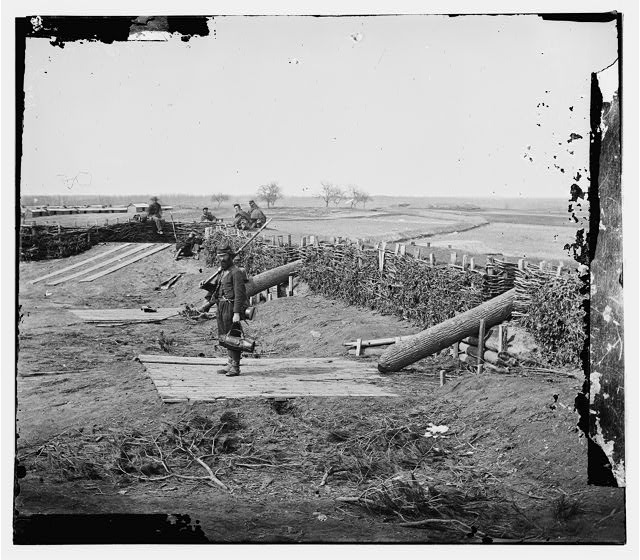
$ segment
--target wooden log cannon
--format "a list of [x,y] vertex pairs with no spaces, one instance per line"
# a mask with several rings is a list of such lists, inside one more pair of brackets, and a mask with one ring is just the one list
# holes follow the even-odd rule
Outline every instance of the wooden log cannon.
[[381,373],[395,372],[413,363],[448,347],[466,337],[477,335],[480,325],[480,321],[484,319],[486,327],[490,328],[510,318],[515,298],[515,289],[511,289],[497,297],[491,299],[472,309],[427,329],[414,336],[409,340],[394,344],[379,359],[378,368]]

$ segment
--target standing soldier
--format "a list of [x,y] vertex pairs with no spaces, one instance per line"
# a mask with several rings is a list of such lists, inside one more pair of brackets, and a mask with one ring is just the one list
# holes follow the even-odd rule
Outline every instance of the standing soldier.
[[266,216],[253,200],[250,200],[249,203],[251,210],[250,219],[251,217],[251,223],[252,227],[256,228],[260,228],[266,221]]
[[158,201],[158,197],[151,197],[150,203],[147,209],[147,218],[153,220],[155,223],[157,228],[158,234],[163,235],[162,224],[161,220],[162,216],[161,206]]
[[[216,286],[213,296],[217,301],[217,318],[218,336],[226,334],[233,328],[241,329],[240,321],[243,316],[248,305],[245,283],[247,280],[245,272],[234,263],[234,253],[228,242],[223,241],[217,250],[218,261],[222,271]],[[229,362],[226,368],[219,369],[217,373],[229,376],[240,376],[240,365],[241,351],[228,349]]]
[[235,212],[233,224],[237,229],[245,230],[251,228],[251,217],[249,213],[241,209],[240,204],[236,203],[234,206]]

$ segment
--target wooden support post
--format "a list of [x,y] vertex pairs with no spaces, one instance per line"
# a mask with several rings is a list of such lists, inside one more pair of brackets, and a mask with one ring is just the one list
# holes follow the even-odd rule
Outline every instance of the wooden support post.
[[315,245],[315,235],[311,235],[309,238],[309,244],[311,245]]
[[430,253],[429,256],[429,260],[430,266],[435,266],[435,261],[436,263],[435,257],[433,253]]
[[273,235],[271,240],[271,244],[272,246],[276,246],[276,237],[277,236]]
[[483,359],[482,357],[484,353],[484,347],[485,327],[486,327],[484,319],[480,319],[480,324],[478,338],[478,359],[477,374],[479,375],[483,373]]
[[[457,259],[457,254],[456,252],[452,252],[450,256],[450,265],[456,265]],[[450,245],[449,247],[451,247]]]
[[287,237],[287,246],[291,247],[292,243],[292,238],[291,234],[288,234]]
[[293,297],[294,294],[293,277],[294,279],[293,275],[289,275],[288,280],[288,291],[287,293],[288,297]]
[[417,250],[416,255],[415,255],[418,260],[421,260],[422,256],[421,255],[421,247],[419,246],[417,246]]
[[395,244],[394,255],[397,256],[399,255],[400,244]]
[[406,246],[405,244],[401,244],[400,247],[400,251],[399,251],[402,256],[406,255]]
[[560,263],[557,269],[556,276],[560,277],[559,276],[561,275],[563,267],[563,263]]
[[520,271],[524,271],[525,269],[525,260],[521,258],[522,259],[518,259],[518,268]]
[[467,268],[468,262],[468,255],[464,254],[463,253],[462,262],[462,266],[463,270],[466,270]]
[[451,354],[454,359],[457,360],[459,359],[459,342],[457,342],[453,344],[451,348]]
[[469,260],[469,269],[472,271],[476,270],[475,269],[475,264],[474,257],[471,257]]
[[358,358],[361,354],[362,346],[362,339],[360,338],[359,337],[356,341],[356,349],[355,354]]
[[439,374],[440,380],[440,386],[444,386],[446,383],[446,374],[445,370],[440,370]]
[[504,325],[498,325],[498,353],[507,352],[508,344],[508,336],[507,327]]

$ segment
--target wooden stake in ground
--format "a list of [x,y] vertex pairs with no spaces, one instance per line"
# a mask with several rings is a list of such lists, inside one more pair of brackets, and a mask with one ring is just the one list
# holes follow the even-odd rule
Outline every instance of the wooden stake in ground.
[[484,350],[485,324],[485,320],[481,318],[480,323],[478,339],[479,340],[478,353],[478,360],[477,373],[478,375],[482,374],[483,370],[483,364],[484,360],[483,359]]
[[175,225],[172,214],[171,212],[170,215],[173,229],[174,237],[177,244],[178,242],[178,241],[176,233]]

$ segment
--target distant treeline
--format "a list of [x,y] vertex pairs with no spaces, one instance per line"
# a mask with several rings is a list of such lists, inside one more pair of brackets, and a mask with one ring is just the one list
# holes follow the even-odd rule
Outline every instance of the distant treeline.
[[[567,200],[560,198],[441,197],[415,197],[375,195],[367,209],[396,207],[410,209],[453,209],[468,210],[487,209],[512,210],[567,211]],[[152,195],[158,196],[161,204],[187,209],[192,208],[199,209],[206,206],[212,209],[218,208],[218,202],[214,199],[214,195],[192,195],[180,193],[159,194],[151,193],[144,195],[24,195],[20,196],[21,204],[26,206],[99,205],[125,206],[131,203],[146,203]],[[310,196],[286,196],[278,202],[278,207],[324,207],[325,204],[321,198]],[[246,194],[236,195],[226,194],[227,199],[221,202],[221,207],[230,207],[234,202],[238,202],[244,207],[252,198],[262,205],[256,194]],[[349,204],[332,207],[343,208]]]
[[213,203],[211,196],[178,194],[154,195],[154,193],[146,195],[27,195],[22,195],[20,198],[22,205],[29,206],[65,206],[99,205],[126,206],[131,203],[147,203],[152,196],[157,196],[162,204],[185,207],[192,206],[201,208],[204,206],[218,205]]

